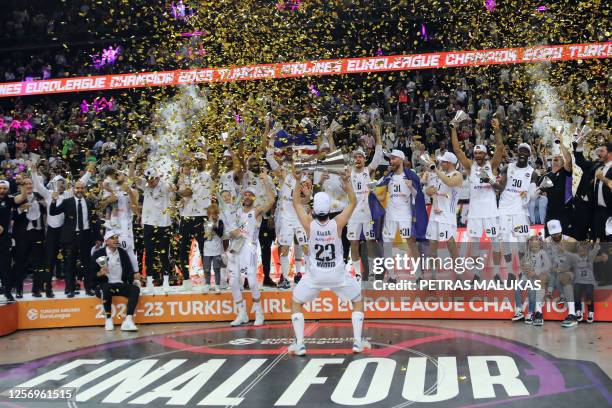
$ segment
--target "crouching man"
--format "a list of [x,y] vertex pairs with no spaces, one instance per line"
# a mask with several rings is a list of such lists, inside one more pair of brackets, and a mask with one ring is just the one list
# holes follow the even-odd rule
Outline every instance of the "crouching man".
[[127,252],[119,246],[118,234],[111,230],[107,230],[104,237],[106,246],[95,251],[91,259],[91,270],[96,279],[96,285],[99,289],[101,293],[106,317],[105,330],[112,331],[114,327],[111,315],[112,299],[115,295],[128,298],[127,309],[127,315],[121,326],[121,330],[126,331],[137,331],[138,329],[134,322],[133,317],[139,299],[140,289],[133,282],[140,279],[139,274],[134,272],[133,265]]

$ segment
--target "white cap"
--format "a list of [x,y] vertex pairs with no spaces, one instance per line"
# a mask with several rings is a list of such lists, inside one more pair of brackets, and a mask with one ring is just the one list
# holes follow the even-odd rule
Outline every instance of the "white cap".
[[225,150],[223,156],[226,157],[231,157],[232,155],[230,151],[229,150]]
[[563,230],[560,221],[558,220],[553,219],[553,220],[548,221],[547,225],[548,231],[550,235],[562,233]]
[[120,235],[115,231],[111,229],[108,229],[105,231],[104,240],[105,241],[115,236],[116,236]]
[[457,159],[456,155],[452,153],[447,151],[439,158],[439,161],[444,162],[449,162],[453,164],[456,164],[458,160]]
[[199,160],[204,159],[208,158],[207,157],[205,153],[201,152],[196,152],[198,153],[195,153],[194,157]]
[[313,202],[313,211],[315,215],[325,215],[329,213],[331,206],[331,201],[330,197],[327,193],[323,192],[319,192],[315,194]]
[[365,157],[366,155],[363,149],[361,148],[357,148],[357,149],[353,151],[353,156],[357,155],[361,155]]
[[485,154],[487,153],[487,149],[485,145],[479,144],[474,147],[474,152],[484,152]]
[[148,179],[160,177],[158,172],[153,168],[148,168],[144,173],[145,177]]
[[525,143],[521,143],[521,145],[520,143],[517,150],[523,148],[527,149],[529,152],[530,154],[531,152],[531,146],[529,144]]
[[395,149],[391,151],[390,156],[394,156],[403,159],[401,160],[405,160],[405,156],[404,152],[398,149]]
[[10,187],[10,183],[6,180],[0,180],[0,185],[2,185],[8,188]]

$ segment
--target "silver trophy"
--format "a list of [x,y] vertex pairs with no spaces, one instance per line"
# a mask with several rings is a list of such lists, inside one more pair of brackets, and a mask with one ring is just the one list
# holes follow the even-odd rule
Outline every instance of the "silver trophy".
[[461,110],[458,110],[455,116],[451,121],[449,125],[453,128],[454,128],[459,124],[469,119],[469,118],[468,114]]
[[481,167],[477,170],[476,175],[479,179],[489,179],[489,183],[491,182],[491,178],[484,167]]
[[204,235],[207,240],[210,240],[212,237],[214,225],[214,222],[211,220],[209,220],[205,223],[204,228]]
[[429,153],[426,152],[419,156],[420,161],[424,163],[425,164],[429,164],[429,169],[432,170],[436,168],[435,164],[432,160],[429,154]]
[[548,189],[554,186],[553,182],[552,181],[548,176],[544,176],[538,187],[540,190],[544,189]]
[[96,263],[102,268],[106,267],[108,264],[108,257],[106,256],[101,256],[96,259]]
[[592,129],[587,125],[584,125],[580,130],[576,132],[573,138],[572,142],[575,143],[579,143],[582,139],[590,134]]

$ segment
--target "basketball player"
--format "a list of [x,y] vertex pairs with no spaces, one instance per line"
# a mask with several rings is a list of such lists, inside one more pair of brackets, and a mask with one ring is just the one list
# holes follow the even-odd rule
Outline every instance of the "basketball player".
[[230,273],[230,285],[234,302],[238,310],[236,319],[230,323],[233,327],[250,322],[246,310],[246,304],[241,292],[241,275],[246,275],[253,299],[252,311],[256,314],[255,327],[264,324],[264,317],[260,301],[260,293],[257,278],[257,256],[259,229],[263,215],[272,208],[274,201],[273,187],[269,182],[266,172],[262,172],[260,176],[264,185],[266,197],[259,205],[255,206],[256,192],[253,188],[246,188],[243,193],[242,209],[238,211],[237,228],[230,232],[231,243],[228,269]]
[[308,237],[308,246],[310,250],[308,255],[309,271],[299,282],[293,291],[292,312],[292,322],[297,340],[289,346],[288,353],[301,356],[306,355],[306,348],[304,344],[304,327],[303,304],[311,301],[318,297],[320,290],[324,288],[331,288],[341,300],[350,300],[353,306],[352,319],[354,334],[353,353],[359,353],[371,348],[370,344],[361,338],[364,315],[360,284],[357,279],[346,273],[343,257],[341,234],[343,228],[347,223],[356,205],[356,195],[352,188],[348,172],[342,176],[344,189],[348,196],[349,202],[343,211],[333,219],[329,218],[331,207],[331,199],[327,193],[321,191],[314,196],[312,216],[305,213],[300,192],[306,197],[310,197],[311,192],[308,185],[302,184],[301,188],[294,189],[293,194],[294,207],[300,222]]
[[[417,214],[412,214],[417,205],[424,209],[424,198],[418,177],[412,170],[404,168],[405,154],[400,150],[394,149],[389,156],[390,168],[391,172],[376,184],[380,186],[387,186],[386,190],[383,194],[390,193],[387,201],[386,212],[382,234],[383,238],[383,250],[385,258],[391,258],[394,239],[399,230],[401,238],[406,240],[412,257],[418,258],[418,251],[415,238],[421,234],[425,235],[427,221],[426,214],[422,220]],[[396,283],[396,272],[394,268],[389,271],[388,282]],[[415,219],[414,227],[421,231],[413,231],[413,215]],[[411,271],[416,274],[419,271]]]
[[380,124],[376,123],[374,126],[374,131],[376,142],[374,157],[369,165],[365,166],[366,156],[365,152],[360,148],[356,149],[353,153],[354,165],[351,171],[350,181],[357,198],[357,202],[356,207],[348,222],[347,229],[347,236],[350,243],[351,260],[359,281],[362,275],[360,251],[359,250],[359,244],[362,233],[367,243],[369,271],[373,271],[373,258],[376,250],[375,241],[374,226],[368,200],[369,190],[368,185],[371,181],[371,176],[384,159],[382,152],[381,129]]
[[290,289],[291,286],[288,277],[290,265],[289,252],[291,245],[296,244],[296,259],[300,251],[304,252],[306,249],[307,240],[305,232],[298,219],[292,200],[293,193],[300,177],[295,171],[291,158],[287,155],[282,167],[278,163],[275,158],[272,150],[267,150],[266,159],[273,173],[281,182],[275,223],[278,229],[277,234],[277,239],[279,246],[279,254],[282,276],[278,284],[278,288],[283,289]]
[[[452,153],[447,151],[439,158],[441,170],[436,167],[435,171],[438,181],[438,185],[429,187],[425,193],[430,196],[437,195],[436,205],[431,212],[426,233],[426,237],[430,242],[431,257],[437,257],[438,242],[447,242],[448,249],[452,258],[456,259],[458,255],[455,239],[457,235],[457,216],[456,214],[459,190],[463,180],[461,173],[456,170],[457,157]],[[430,167],[429,162],[425,166]],[[435,270],[432,270],[432,274],[435,274]]]
[[[529,187],[531,183],[535,183],[537,178],[535,171],[528,163],[532,148],[526,143],[521,143],[517,150],[517,161],[510,163],[500,171],[501,179],[498,187],[502,190],[499,201],[499,210],[501,234],[498,235],[498,241],[504,244],[504,258],[509,268],[511,268],[512,254],[512,248],[519,252],[519,255],[525,252],[524,244],[529,234],[529,219],[528,215]],[[500,247],[494,253],[495,279],[499,279],[499,268],[501,258]],[[507,278],[512,279],[516,276],[509,270]]]
[[[470,192],[467,228],[468,232],[466,244],[471,241],[479,241],[483,233],[493,241],[494,248],[500,244],[496,240],[500,232],[496,193],[496,173],[503,156],[504,149],[501,128],[497,119],[493,119],[491,123],[496,137],[496,149],[491,161],[486,160],[488,151],[485,145],[475,145],[473,154],[474,160],[468,159],[459,144],[456,127],[451,126],[451,143],[459,161],[469,175]],[[480,279],[479,271],[475,270],[474,279]]]

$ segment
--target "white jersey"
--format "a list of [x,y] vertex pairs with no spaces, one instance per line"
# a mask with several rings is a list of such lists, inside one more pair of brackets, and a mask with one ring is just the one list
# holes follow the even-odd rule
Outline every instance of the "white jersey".
[[[444,183],[438,178],[438,181],[436,197],[437,203],[436,207],[437,211],[432,210],[430,216],[429,220],[456,226],[457,220],[456,212],[460,186],[451,187]],[[447,174],[448,177],[459,173],[455,170],[454,170]]]
[[[523,168],[517,167],[515,163],[509,163],[507,170],[507,182],[505,188],[501,194],[499,202],[499,215],[523,215],[528,213],[527,206],[529,199],[528,192],[534,170],[530,165]],[[522,192],[524,197],[520,196]]]
[[234,173],[232,170],[221,175],[220,180],[221,187],[221,191],[225,190],[229,191],[233,200],[236,200],[241,193],[242,189],[240,184],[235,182],[234,177]]
[[110,223],[114,230],[118,232],[122,242],[124,239],[130,243],[133,249],[133,214],[129,197],[127,193],[122,191],[116,193],[117,201],[115,204],[117,208],[111,215],[110,219]]
[[293,205],[293,190],[296,186],[297,182],[292,173],[286,175],[282,183],[279,196],[279,212],[280,222],[289,225],[299,225],[297,214]]
[[404,174],[398,175],[394,174],[391,179],[388,185],[389,199],[387,200],[386,211],[386,220],[393,221],[412,221],[412,201],[411,192],[406,184],[406,179]]
[[343,247],[341,238],[338,233],[338,229],[336,221],[332,219],[323,224],[316,220],[313,220],[310,225],[310,234],[308,242],[309,252],[309,271],[308,276],[316,284],[331,286],[341,286],[344,284],[346,275],[345,266],[343,258]]
[[360,170],[353,168],[350,178],[353,189],[355,191],[357,202],[356,206],[350,218],[350,223],[362,223],[371,221],[371,212],[369,207],[368,196],[370,191],[367,184],[371,181],[368,167],[365,167]]
[[252,209],[246,213],[243,209],[238,211],[238,223],[237,227],[241,232],[242,237],[247,241],[245,242],[257,245],[259,239],[259,231],[261,220],[257,220],[256,213],[256,209]]
[[468,214],[468,219],[495,218],[499,215],[498,212],[496,196],[493,186],[487,182],[483,182],[479,175],[480,171],[484,171],[491,181],[495,179],[490,162],[488,161],[481,167],[474,161],[472,164],[469,177],[469,200],[470,210]]
[[183,186],[191,188],[192,194],[190,197],[185,198],[182,206],[180,209],[180,215],[184,217],[189,217],[206,216],[207,210],[211,203],[212,179],[209,173],[205,171],[200,172],[196,171],[192,171],[191,174],[183,179]]

